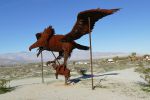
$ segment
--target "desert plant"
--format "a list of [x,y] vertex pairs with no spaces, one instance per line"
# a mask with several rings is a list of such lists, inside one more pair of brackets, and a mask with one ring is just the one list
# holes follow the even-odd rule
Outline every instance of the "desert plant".
[[146,67],[145,64],[146,63],[140,62],[139,61],[138,67],[135,71],[142,73],[141,77],[147,82],[147,85],[144,85],[142,88],[143,91],[150,92],[150,67]]
[[143,72],[144,74],[143,76],[144,80],[149,84],[142,88],[143,91],[150,92],[150,68],[145,68]]
[[85,68],[78,68],[77,71],[80,75],[86,75],[87,69]]
[[0,79],[0,88],[6,88],[7,87],[7,83],[10,81],[5,79]]
[[6,85],[10,82],[10,80],[2,79],[0,79],[0,94],[8,92],[14,89],[9,86]]
[[137,67],[135,70],[137,72],[143,73],[145,68],[144,69],[144,65],[143,62],[138,62]]
[[150,68],[145,68],[143,72],[144,74],[144,78],[146,82],[147,80],[147,82],[150,86]]
[[116,62],[118,59],[119,61],[119,57],[117,56],[112,59]]
[[136,56],[136,52],[132,52],[131,55],[132,56]]

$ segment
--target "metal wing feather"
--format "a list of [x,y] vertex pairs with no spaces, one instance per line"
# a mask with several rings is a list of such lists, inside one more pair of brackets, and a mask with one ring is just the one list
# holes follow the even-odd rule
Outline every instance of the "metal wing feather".
[[67,34],[65,36],[62,40],[62,42],[70,42],[74,40],[78,39],[84,35],[89,33],[89,20],[88,20],[90,17],[90,30],[92,31],[96,22],[100,19],[108,15],[112,14],[120,9],[103,9],[97,8],[99,9],[93,9],[84,11],[79,13],[77,17],[77,20],[72,30]]

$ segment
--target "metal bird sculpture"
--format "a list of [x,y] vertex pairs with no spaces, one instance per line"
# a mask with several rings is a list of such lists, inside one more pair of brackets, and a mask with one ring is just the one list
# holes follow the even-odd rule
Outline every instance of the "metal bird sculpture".
[[[88,46],[84,46],[77,43],[74,41],[89,33],[89,30],[92,31],[96,22],[104,17],[108,15],[110,15],[114,13],[120,9],[103,9],[97,8],[99,9],[93,9],[80,12],[77,17],[77,20],[73,28],[70,32],[65,35],[63,35],[55,34],[55,30],[52,27],[52,26],[47,27],[43,32],[39,33],[36,34],[37,41],[29,47],[29,49],[30,51],[35,48],[39,47],[39,51],[37,55],[37,56],[44,50],[50,51],[59,52],[59,56],[55,59],[54,59],[53,63],[54,62],[59,59],[64,58],[64,62],[63,65],[66,66],[67,64],[68,57],[70,57],[73,50],[74,49],[76,48],[82,50],[88,50],[89,48]],[[88,20],[88,19],[90,18],[90,24]],[[47,62],[50,63],[52,62],[52,61]]]

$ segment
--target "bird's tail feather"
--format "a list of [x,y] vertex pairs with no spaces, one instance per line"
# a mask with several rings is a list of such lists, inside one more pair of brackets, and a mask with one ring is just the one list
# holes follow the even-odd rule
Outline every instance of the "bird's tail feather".
[[82,50],[89,50],[89,47],[87,46],[81,45],[77,43],[75,43],[74,47],[75,45],[75,48]]

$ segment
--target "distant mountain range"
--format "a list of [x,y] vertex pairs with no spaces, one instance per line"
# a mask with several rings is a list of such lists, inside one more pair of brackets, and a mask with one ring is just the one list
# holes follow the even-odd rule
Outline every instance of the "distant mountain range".
[[[0,65],[13,64],[25,63],[38,62],[41,60],[40,57],[40,55],[37,59],[36,52],[18,52],[16,53],[10,53],[0,54]],[[93,52],[93,59],[105,58],[117,56],[125,56],[129,54],[130,53],[114,52]],[[85,60],[89,59],[89,51],[83,51],[75,50],[72,54],[71,58],[68,60]],[[52,54],[51,53],[51,52],[44,51],[43,54],[44,61],[53,60],[54,58]],[[59,53],[55,53],[57,57],[58,54]]]

